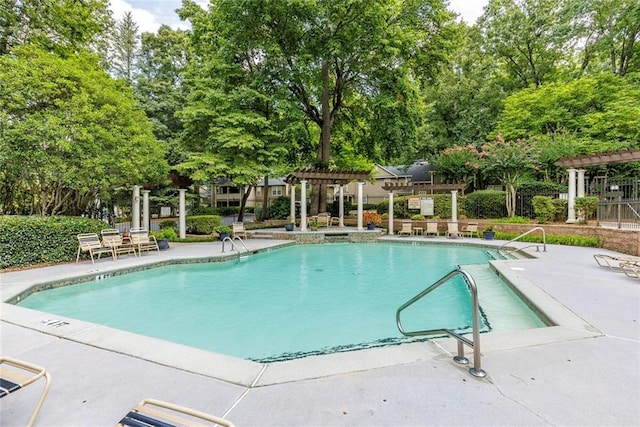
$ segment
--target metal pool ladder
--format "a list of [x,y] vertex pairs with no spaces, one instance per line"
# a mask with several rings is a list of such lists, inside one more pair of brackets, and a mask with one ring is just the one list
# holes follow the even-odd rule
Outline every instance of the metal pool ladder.
[[222,253],[226,252],[225,251],[225,242],[229,241],[231,245],[231,251],[235,250],[238,254],[240,258],[241,253],[239,248],[238,248],[234,242],[238,240],[244,248],[245,252],[246,253],[250,252],[249,251],[247,247],[243,241],[239,236],[235,236],[232,238],[228,236],[223,239],[222,244]]
[[[458,354],[452,359],[457,363],[466,365],[470,362],[464,355],[464,346],[465,344],[474,350],[474,364],[469,370],[470,374],[476,377],[482,378],[486,377],[486,373],[481,367],[481,358],[479,326],[479,308],[477,291],[477,287],[473,278],[469,273],[459,268],[453,270],[433,284],[412,298],[397,309],[396,314],[396,321],[399,331],[406,336],[413,336],[430,335],[446,333],[457,340],[458,344]],[[462,275],[467,285],[471,292],[472,300],[472,306],[473,342],[465,337],[450,329],[438,329],[410,332],[406,332],[403,327],[401,321],[401,312],[457,275]]]

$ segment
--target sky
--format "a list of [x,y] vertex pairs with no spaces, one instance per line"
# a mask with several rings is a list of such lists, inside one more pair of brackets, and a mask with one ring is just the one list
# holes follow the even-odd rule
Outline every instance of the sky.
[[[135,22],[138,24],[140,32],[154,32],[163,24],[168,25],[175,29],[179,28],[184,29],[188,28],[188,23],[182,22],[177,15],[175,10],[181,7],[182,0],[110,0],[110,5],[116,19],[121,19],[125,12],[130,11]],[[483,11],[483,7],[487,4],[488,0],[449,0],[450,9],[459,14],[463,20],[469,24],[473,24]],[[208,4],[208,0],[196,0],[197,3],[204,7]]]

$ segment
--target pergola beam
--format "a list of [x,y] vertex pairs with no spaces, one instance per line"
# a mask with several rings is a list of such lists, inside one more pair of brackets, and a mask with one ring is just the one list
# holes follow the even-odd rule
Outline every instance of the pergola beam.
[[571,168],[569,167],[579,168],[620,163],[627,163],[636,161],[640,161],[640,150],[627,150],[615,152],[601,153],[591,155],[584,155],[580,156],[563,158],[555,163],[557,166]]

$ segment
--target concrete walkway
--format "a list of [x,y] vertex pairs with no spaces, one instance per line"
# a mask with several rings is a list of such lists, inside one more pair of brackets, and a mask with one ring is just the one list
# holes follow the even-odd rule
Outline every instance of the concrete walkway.
[[[495,262],[495,267],[544,306],[552,306],[550,317],[561,326],[496,336],[482,334],[483,366],[489,377],[478,380],[450,359],[456,344],[448,339],[260,365],[68,319],[2,303],[0,353],[47,367],[53,378],[53,386],[36,424],[43,426],[112,426],[135,404],[147,396],[170,401],[227,418],[239,426],[533,425],[622,426],[638,425],[640,418],[640,281],[597,266],[591,255],[601,249],[551,246],[538,259]],[[122,259],[64,265],[1,274],[0,278],[2,302],[14,297],[32,284],[73,277],[107,274],[115,268],[128,268],[162,262],[172,258],[198,259],[221,255],[219,242],[176,246],[166,252]],[[5,426],[24,426],[40,391],[39,386],[32,386],[0,400],[0,425]],[[279,246],[288,242],[248,239],[249,250]],[[479,239],[463,239],[468,243],[487,244]],[[66,320],[70,324],[56,327],[56,320]],[[446,239],[430,239],[437,243],[446,243]]]

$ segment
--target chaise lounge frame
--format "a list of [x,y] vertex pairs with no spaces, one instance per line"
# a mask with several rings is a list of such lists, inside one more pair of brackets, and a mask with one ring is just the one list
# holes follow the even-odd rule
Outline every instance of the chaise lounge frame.
[[[7,357],[0,357],[0,398],[8,395],[36,382],[44,377],[45,382],[44,386],[27,426],[31,427],[34,423],[43,405],[45,399],[51,386],[51,377],[45,368],[23,361]],[[8,425],[9,421],[5,419],[4,423]]]
[[[228,427],[236,427],[233,423],[228,420],[182,406],[167,402],[154,399],[145,399],[135,407],[121,420],[117,426],[128,427],[135,427],[156,426],[160,427],[183,426],[195,427],[210,425],[197,422],[195,419],[217,425]],[[183,417],[186,415],[191,418]]]

